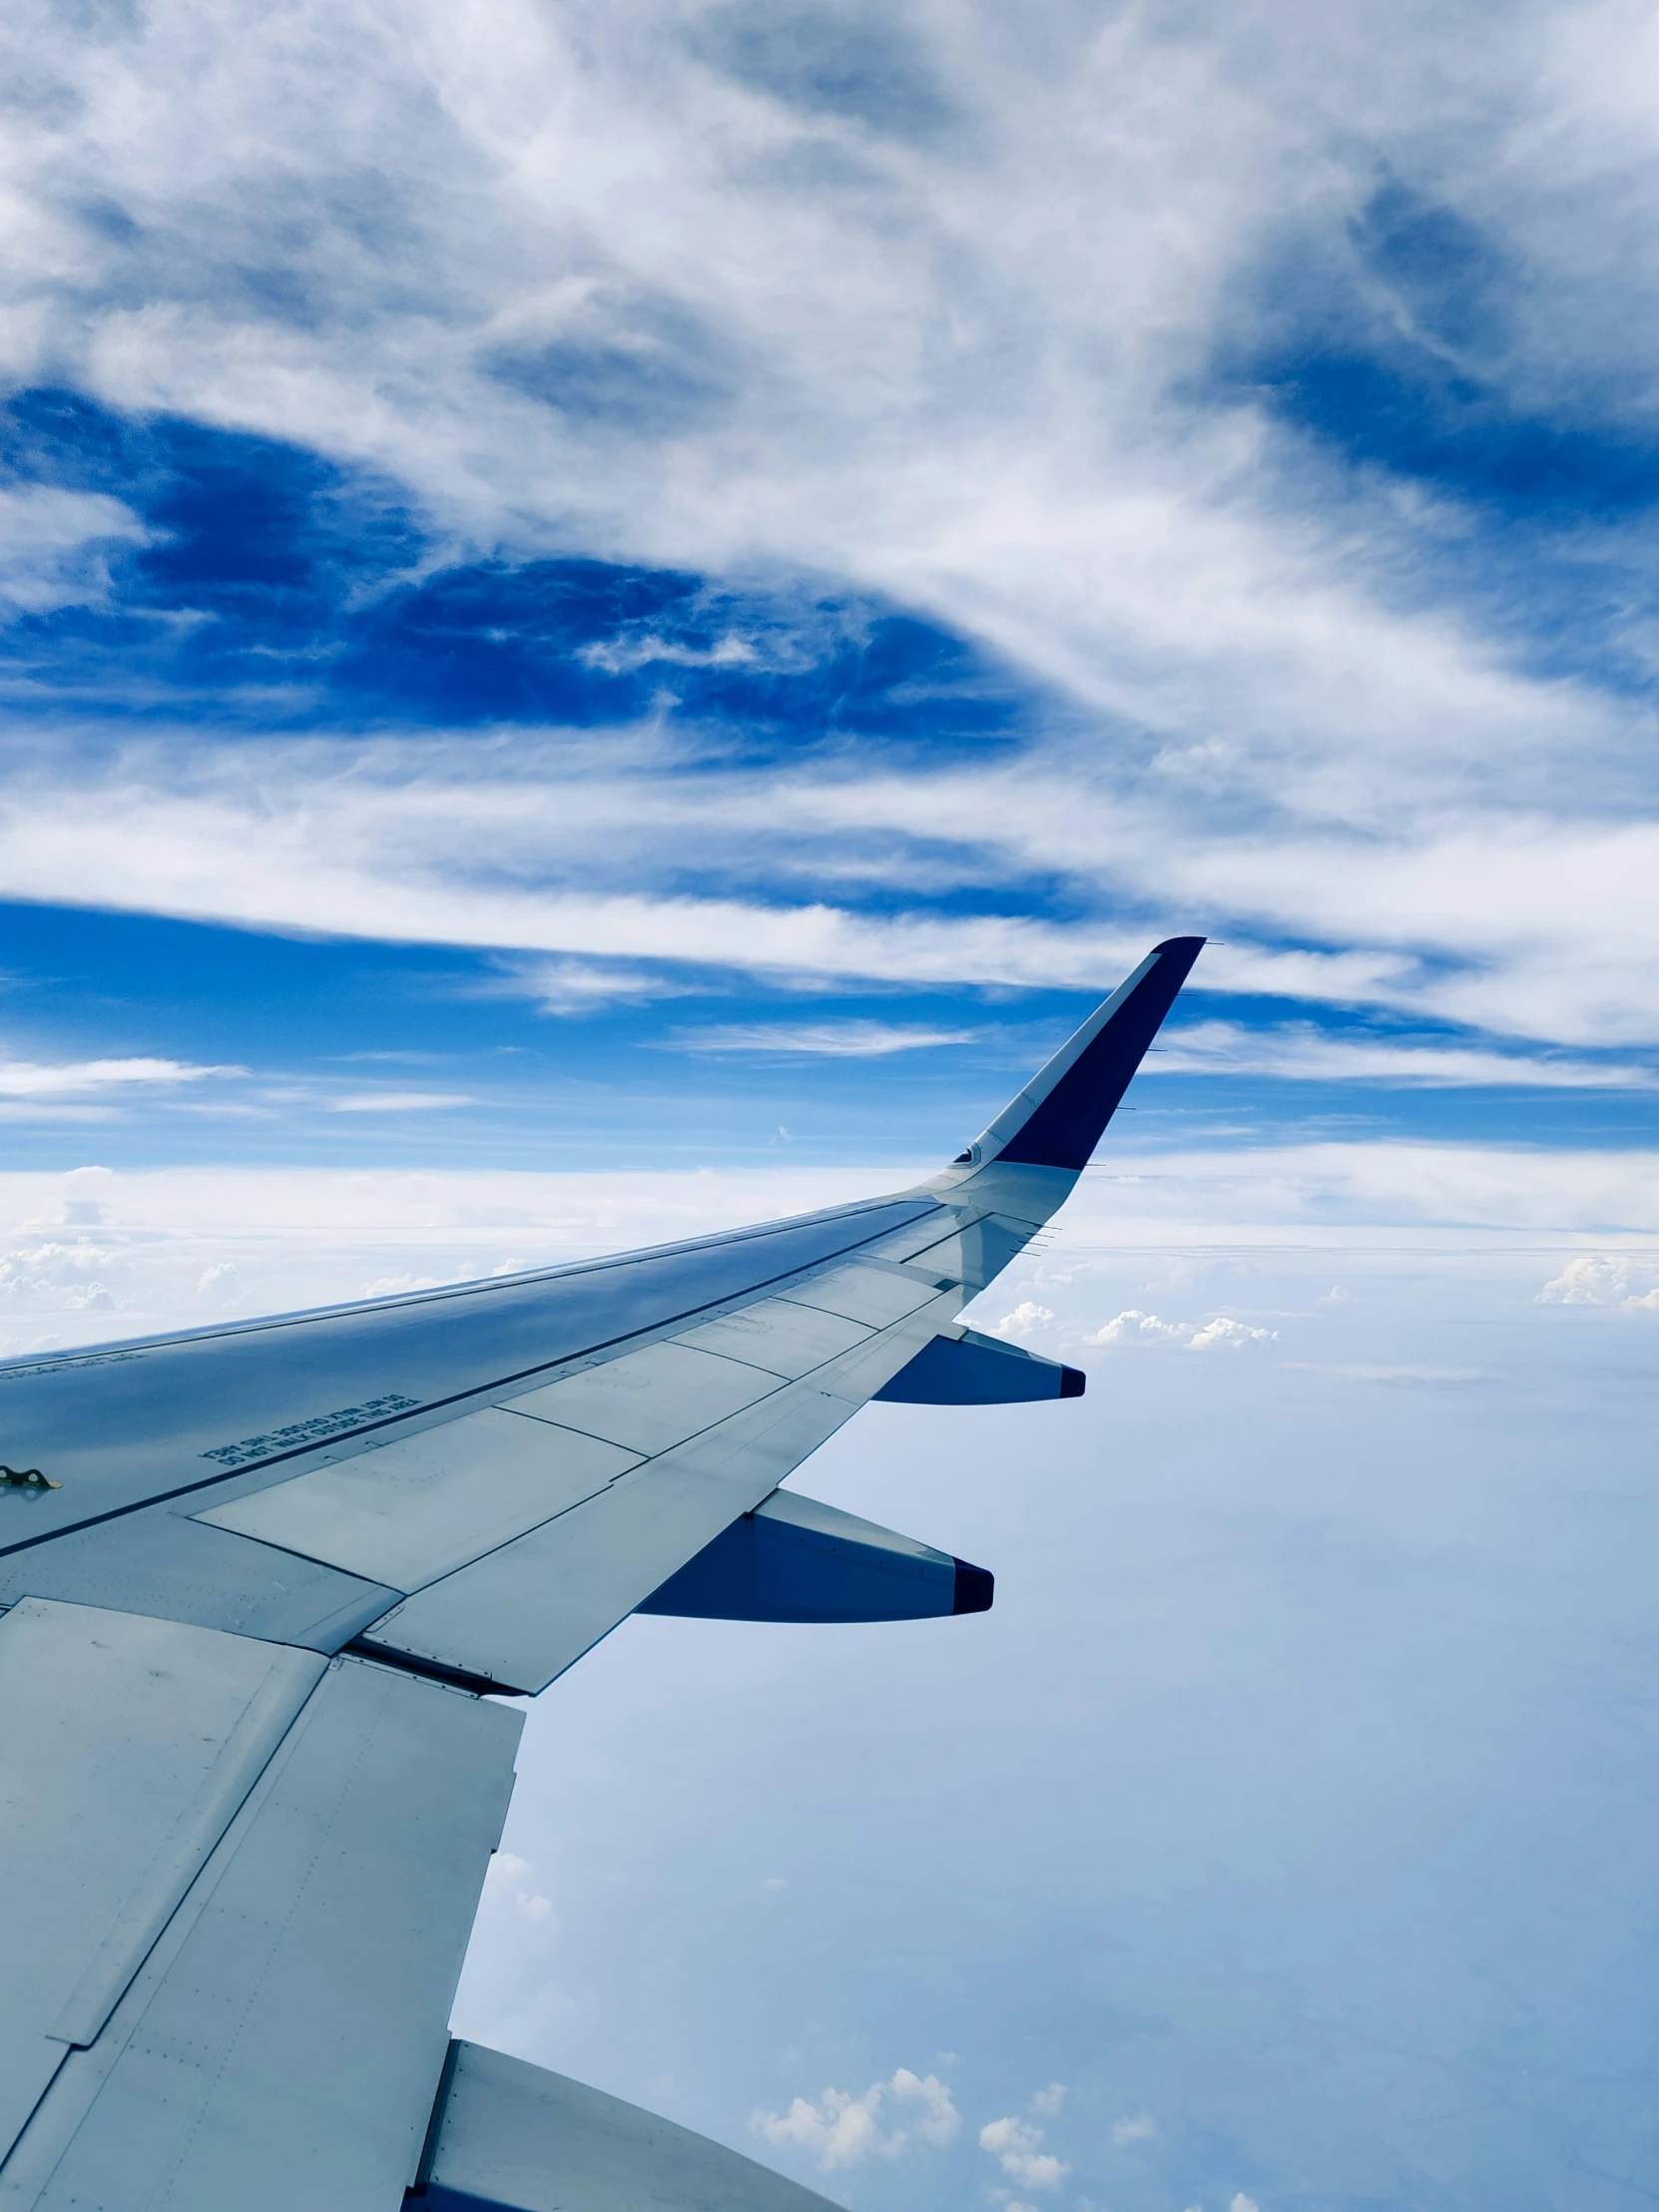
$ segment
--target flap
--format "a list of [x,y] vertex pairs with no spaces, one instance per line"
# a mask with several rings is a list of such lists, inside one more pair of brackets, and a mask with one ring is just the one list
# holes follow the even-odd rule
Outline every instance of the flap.
[[516,1712],[349,1658],[329,1667],[91,2046],[68,2052],[5,2166],[6,2204],[58,2212],[165,2205],[172,2212],[356,2212],[393,2203],[414,2173],[447,2043],[447,2018],[483,1879],[504,1818],[521,1718]]
[[324,1659],[210,1630],[91,1608],[25,1598],[0,1623],[0,1855],[8,1874],[0,1889],[0,1957],[5,1967],[5,2003],[0,2008],[0,2157],[4,2156],[72,2044],[91,2042],[324,1670]]
[[[661,1452],[563,1513],[418,1591],[365,1628],[352,1648],[397,1659],[470,1686],[533,1694],[554,1679],[744,1513],[749,1512],[897,1371],[936,1327],[944,1294],[931,1293],[921,1311],[874,1334],[797,1382],[769,1386],[757,1400]],[[750,1370],[760,1385],[777,1384],[777,1378]],[[711,1368],[733,1364],[704,1352]],[[682,1416],[682,1429],[701,1415]]]

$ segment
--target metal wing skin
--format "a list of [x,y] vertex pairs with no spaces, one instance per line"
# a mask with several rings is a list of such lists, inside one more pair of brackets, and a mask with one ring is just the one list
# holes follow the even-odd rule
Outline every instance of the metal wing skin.
[[823,2202],[745,2159],[519,2061],[449,2042],[446,2020],[480,1889],[507,1807],[520,1714],[491,1695],[538,1693],[635,1609],[781,1620],[913,1618],[984,1609],[992,1590],[985,1571],[778,1486],[868,1398],[975,1404],[1077,1394],[1082,1378],[964,1330],[959,1311],[1015,1258],[1071,1190],[1201,948],[1187,937],[1158,946],[971,1147],[938,1176],[889,1197],[681,1245],[446,1290],[0,1365],[0,2212],[393,2211],[405,2199],[488,2208],[651,2206],[777,2212]]

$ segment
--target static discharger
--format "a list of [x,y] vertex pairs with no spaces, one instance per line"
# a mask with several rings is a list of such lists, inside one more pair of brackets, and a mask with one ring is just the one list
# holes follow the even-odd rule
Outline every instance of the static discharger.
[[0,1488],[37,1492],[61,1488],[59,1483],[47,1478],[38,1467],[20,1470],[0,1462]]

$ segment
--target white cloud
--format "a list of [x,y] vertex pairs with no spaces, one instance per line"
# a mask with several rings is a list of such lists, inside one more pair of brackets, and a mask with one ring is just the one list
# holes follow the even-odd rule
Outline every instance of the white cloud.
[[1657,1081],[1653,1069],[1629,1064],[1587,1062],[1444,1044],[1408,1044],[1378,1037],[1336,1037],[1305,1024],[1258,1030],[1220,1021],[1195,1023],[1167,1035],[1168,1042],[1145,1063],[1151,1073],[1218,1072],[1267,1075],[1292,1080],[1357,1082],[1417,1087],[1500,1087],[1652,1089]]
[[[586,738],[524,733],[510,751],[442,738],[247,742],[223,756],[209,742],[124,744],[119,756],[31,747],[0,792],[0,864],[21,896],[79,898],[91,879],[108,906],[244,924],[557,955],[513,964],[514,983],[557,1013],[684,992],[686,964],[804,978],[849,977],[907,984],[1109,987],[1167,925],[1227,923],[1231,941],[1206,951],[1195,986],[1374,1004],[1528,1035],[1606,1042],[1659,1037],[1659,933],[1645,889],[1659,863],[1659,834],[1633,851],[1628,824],[1560,851],[1561,825],[1539,825],[1522,863],[1509,864],[1517,833],[1483,841],[1436,828],[1436,846],[1287,848],[1261,876],[1265,905],[1244,880],[1217,896],[1232,861],[1175,795],[1162,814],[1119,801],[1090,757],[1040,751],[1020,772],[760,775],[683,761],[625,739],[609,757]],[[1177,1034],[1149,1067],[1264,1071],[1307,1080],[1648,1088],[1648,1069],[1491,1048],[1343,1040],[1292,1026],[1255,1042],[1235,1025],[1203,1022]],[[1060,873],[1147,913],[1142,923],[930,909],[908,896],[912,839],[966,891],[992,898],[1011,867]],[[790,893],[791,880],[829,881],[873,839],[892,844],[897,855],[867,863],[894,891],[895,910],[868,911]],[[1534,883],[1564,870],[1574,887],[1540,924]],[[1325,952],[1252,942],[1254,927],[1338,943]],[[1508,868],[1470,915],[1461,904],[1472,871]],[[773,880],[757,883],[752,855],[763,825]],[[691,871],[721,890],[652,890]],[[1380,867],[1397,875],[1368,892]],[[1286,906],[1287,881],[1308,895]]]
[[899,2068],[886,2086],[892,2099],[901,2106],[918,2108],[908,2123],[912,2131],[921,2141],[941,2147],[951,2142],[959,2131],[960,2117],[945,2086],[932,2074],[918,2077],[907,2069]]
[[1539,1303],[1596,1306],[1619,1304],[1628,1309],[1659,1305],[1659,1259],[1637,1255],[1607,1254],[1580,1254],[1573,1259],[1537,1293]]
[[1217,1316],[1197,1329],[1189,1340],[1188,1349],[1201,1352],[1223,1345],[1238,1349],[1248,1344],[1278,1341],[1279,1332],[1243,1324],[1233,1317]]
[[1241,2192],[1235,2195],[1231,2202],[1230,2212],[1260,2212],[1260,2207],[1254,2199]]
[[1068,2164],[1042,2149],[1043,2130],[1027,2120],[1010,2115],[987,2122],[979,2131],[979,2146],[996,2159],[1005,2173],[1021,2187],[1040,2190],[1057,2189],[1072,2170]]
[[468,1094],[386,1090],[378,1092],[353,1093],[326,1099],[328,1111],[339,1113],[408,1113],[447,1110],[473,1104]]
[[990,1326],[993,1333],[1019,1340],[1027,1338],[1053,1324],[1055,1317],[1051,1309],[1030,1300],[1024,1300]]
[[1102,1325],[1094,1332],[1083,1339],[1084,1344],[1101,1347],[1137,1343],[1178,1341],[1186,1334],[1190,1325],[1165,1323],[1156,1316],[1129,1308]]
[[1206,1323],[1166,1322],[1154,1315],[1129,1308],[1081,1339],[1083,1345],[1103,1348],[1135,1344],[1179,1344],[1192,1351],[1205,1352],[1224,1345],[1238,1350],[1248,1344],[1278,1341],[1279,1332],[1245,1324],[1232,1317],[1218,1315]]
[[119,545],[147,543],[149,533],[129,508],[108,495],[27,484],[0,488],[0,613],[42,615],[63,607],[101,602],[109,591],[109,556]]
[[[955,2138],[961,2120],[944,2085],[932,2074],[920,2077],[901,2067],[885,2082],[873,2083],[858,2095],[830,2088],[815,2100],[797,2096],[784,2114],[758,2110],[751,2118],[752,2130],[776,2146],[793,2148],[813,2157],[826,2171],[856,2164],[870,2156],[897,2157],[914,2141],[941,2148]],[[882,2124],[887,2114],[895,2124]]]
[[[914,53],[912,106],[859,113],[764,75],[720,10],[504,0],[481,16],[423,0],[389,13],[282,2],[250,27],[154,8],[100,32],[20,17],[10,77],[57,88],[9,143],[5,373],[289,439],[400,472],[456,548],[569,548],[711,568],[848,577],[964,627],[1060,690],[1071,712],[1009,767],[863,778],[715,776],[718,826],[655,771],[543,778],[543,800],[613,860],[605,882],[546,863],[532,879],[459,808],[453,856],[362,828],[358,794],[312,855],[276,795],[266,853],[255,804],[220,856],[212,808],[151,808],[106,879],[115,904],[498,947],[898,977],[1111,981],[1135,906],[1254,939],[1213,956],[1211,976],[1402,1005],[1511,1036],[1608,1043],[1659,1038],[1649,714],[1627,681],[1538,671],[1527,583],[1482,569],[1483,522],[1446,493],[1391,487],[1272,418],[1255,385],[1216,374],[1261,338],[1260,274],[1294,252],[1314,294],[1376,304],[1398,334],[1426,337],[1391,277],[1357,243],[1380,177],[1463,222],[1526,280],[1469,376],[1526,420],[1643,390],[1659,293],[1646,182],[1655,152],[1627,15],[1545,1],[1497,54],[1483,23],[1293,6],[1266,23],[1244,66],[1230,10],[1095,16],[1038,0],[1018,41],[990,10],[894,6],[881,30]],[[879,918],[775,894],[675,898],[677,833],[721,844],[728,882],[746,881],[773,833],[846,866],[886,825],[902,845],[877,872],[902,895],[918,850],[972,878],[989,907],[1021,867],[1088,884],[1098,919],[1060,929],[989,915]],[[43,608],[102,590],[100,542],[131,542],[133,518],[99,494],[8,493],[13,604]],[[103,886],[110,829],[78,847],[66,799],[30,774],[0,858],[47,897]],[[1473,1083],[1514,1077],[1474,1045],[1321,1063],[1331,1079]],[[740,665],[764,646],[734,631],[698,648],[641,631],[595,649],[612,666]],[[1639,608],[1645,526],[1602,518],[1572,558]],[[1619,660],[1652,665],[1655,642],[1631,612],[1615,637]],[[379,179],[398,225],[363,223],[361,178]],[[1590,1080],[1541,1055],[1526,1082]],[[1281,1070],[1317,1072],[1287,1043]]]
[[1055,2117],[1061,2111],[1067,2093],[1065,2085],[1059,2082],[1051,2082],[1032,2096],[1028,2103],[1028,2111],[1042,2117]]
[[923,1025],[890,1023],[869,1019],[851,1019],[814,1023],[777,1022],[717,1025],[680,1031],[675,1040],[681,1049],[694,1052],[800,1054],[832,1057],[868,1058],[971,1041],[974,1031]]
[[136,1057],[57,1063],[0,1060],[0,1099],[50,1100],[111,1091],[126,1087],[172,1086],[243,1071],[226,1067],[202,1066],[162,1058]]
[[507,963],[503,971],[511,981],[501,987],[534,999],[545,1013],[560,1016],[582,1015],[597,1012],[610,1005],[681,995],[684,987],[655,972],[572,959]]
[[534,1868],[530,1862],[510,1852],[498,1851],[491,1857],[482,1899],[487,1907],[508,1910],[523,1926],[553,1934],[556,1928],[551,1901],[534,1888]]
[[1114,2122],[1111,2129],[1111,2139],[1114,2145],[1122,2147],[1156,2138],[1159,2132],[1157,2124],[1150,2114],[1143,2112],[1137,2115],[1123,2117]]

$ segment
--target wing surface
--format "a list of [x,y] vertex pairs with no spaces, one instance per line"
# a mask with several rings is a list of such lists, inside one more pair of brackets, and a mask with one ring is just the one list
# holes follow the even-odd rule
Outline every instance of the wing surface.
[[[30,1480],[0,1490],[0,1846],[39,1880],[0,1893],[0,2212],[24,2206],[373,2210],[416,2182],[446,2049],[446,2016],[488,1856],[501,1830],[519,1718],[487,1694],[537,1692],[638,1607],[760,1618],[887,1618],[981,1609],[991,1598],[983,1571],[778,1488],[860,1405],[885,1390],[938,1403],[1071,1394],[956,1320],[1063,1202],[1200,948],[1186,938],[1158,948],[951,1168],[904,1193],[758,1229],[481,1284],[0,1366],[0,1454]],[[726,2194],[640,2197],[665,2204],[807,2205],[803,2194],[746,2196],[735,2179]]]

